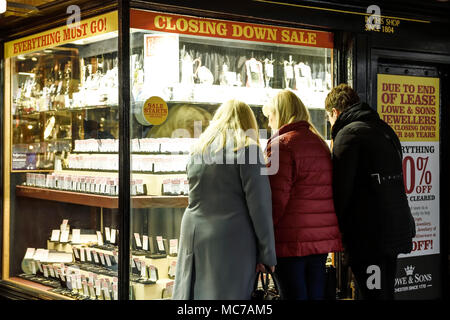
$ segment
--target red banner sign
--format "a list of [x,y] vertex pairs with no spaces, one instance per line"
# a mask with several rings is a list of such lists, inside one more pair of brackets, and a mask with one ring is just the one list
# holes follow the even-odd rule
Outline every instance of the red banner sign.
[[293,45],[297,45],[326,48],[333,48],[333,34],[328,32],[282,27],[258,24],[253,24],[187,16],[137,10],[131,10],[131,27],[141,29],[181,34],[230,39]]

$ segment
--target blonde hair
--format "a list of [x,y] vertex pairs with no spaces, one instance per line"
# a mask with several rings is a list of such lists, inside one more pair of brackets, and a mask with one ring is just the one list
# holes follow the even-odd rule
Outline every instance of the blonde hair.
[[281,90],[271,101],[271,102],[263,106],[263,113],[267,118],[271,112],[275,117],[277,128],[278,129],[287,124],[288,124],[300,121],[305,121],[309,123],[311,131],[324,140],[322,136],[315,127],[312,123],[309,112],[301,100],[296,94],[289,90]]
[[207,148],[214,143],[215,148],[217,144],[216,152],[233,142],[233,151],[236,151],[251,144],[255,144],[259,145],[258,130],[258,126],[253,112],[246,103],[232,99],[222,104],[217,110],[207,129],[200,135],[199,140],[194,146],[191,153],[204,153]]

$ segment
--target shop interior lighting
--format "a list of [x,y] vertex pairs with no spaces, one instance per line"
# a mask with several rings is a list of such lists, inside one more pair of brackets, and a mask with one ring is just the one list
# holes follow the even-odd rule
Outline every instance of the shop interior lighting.
[[5,12],[6,12],[7,3],[6,0],[0,0],[0,14],[4,13]]

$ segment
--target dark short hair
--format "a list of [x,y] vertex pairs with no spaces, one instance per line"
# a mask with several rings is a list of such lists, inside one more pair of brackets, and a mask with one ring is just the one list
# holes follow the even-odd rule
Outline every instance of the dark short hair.
[[330,113],[333,108],[341,112],[350,106],[355,104],[360,101],[359,97],[355,90],[352,89],[348,84],[342,83],[337,86],[330,91],[327,96],[325,100],[325,110]]

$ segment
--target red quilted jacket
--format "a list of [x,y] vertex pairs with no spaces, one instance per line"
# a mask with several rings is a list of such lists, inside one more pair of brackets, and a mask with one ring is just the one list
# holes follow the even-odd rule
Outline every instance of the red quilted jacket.
[[279,169],[277,173],[269,176],[272,191],[273,215],[277,257],[303,256],[333,252],[337,252],[342,250],[341,236],[334,208],[332,185],[332,162],[329,148],[322,140],[309,130],[309,124],[305,121],[300,121],[282,126],[277,135],[272,137],[268,142],[266,153],[269,159],[269,166],[273,165],[278,151],[279,159]]

